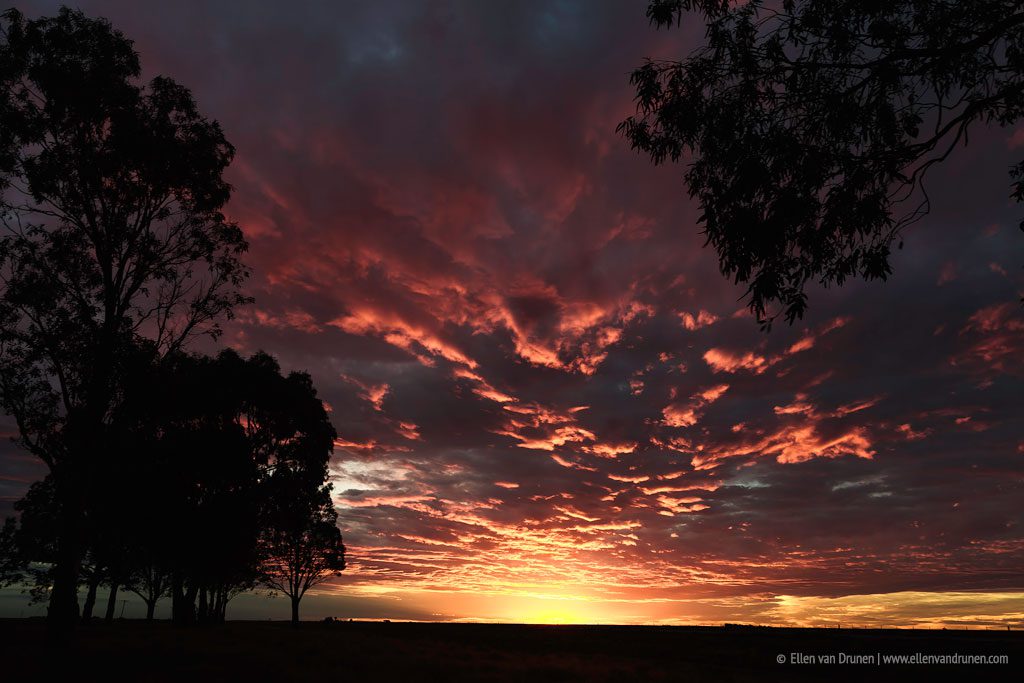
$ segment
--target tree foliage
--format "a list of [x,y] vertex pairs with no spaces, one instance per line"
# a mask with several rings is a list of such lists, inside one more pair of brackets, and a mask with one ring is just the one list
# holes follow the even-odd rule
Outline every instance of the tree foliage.
[[0,406],[17,421],[20,443],[49,467],[62,520],[50,614],[55,623],[71,621],[81,558],[83,497],[99,475],[97,466],[134,360],[139,353],[162,357],[179,351],[196,334],[218,335],[217,321],[247,300],[239,290],[249,272],[240,259],[247,246],[240,229],[220,212],[232,190],[222,176],[234,153],[219,124],[202,115],[188,90],[165,76],[141,83],[139,59],[130,41],[107,22],[64,8],[55,17],[27,20],[15,9],[0,14]]
[[85,406],[103,416],[116,386],[123,353],[135,338],[144,338],[161,353],[177,350],[196,333],[218,334],[217,319],[245,300],[238,290],[248,271],[238,259],[247,246],[239,229],[220,212],[231,191],[222,174],[235,153],[217,123],[202,116],[188,90],[165,76],[139,85],[140,64],[130,41],[107,23],[64,8],[57,17],[27,21],[13,9],[3,14],[0,48],[0,124],[6,143],[0,156],[1,220],[4,233],[0,238],[0,331],[0,356],[5,406],[20,421],[23,442],[53,468],[67,446],[56,439],[55,422]]
[[[261,352],[245,358],[227,349],[215,357],[178,353],[134,367],[122,390],[125,398],[112,417],[107,450],[89,489],[83,492],[83,583],[87,589],[85,613],[91,615],[97,587],[108,587],[107,614],[111,614],[118,589],[134,591],[145,601],[151,619],[158,599],[170,596],[175,620],[180,623],[221,621],[232,597],[278,576],[282,566],[294,568],[299,601],[307,589],[344,568],[344,551],[327,480],[328,464],[336,434],[308,373],[283,374],[275,358]],[[51,476],[34,486],[17,506],[19,520],[9,520],[0,539],[0,550],[12,549],[0,558],[6,581],[26,583],[40,595],[49,590],[58,534],[55,511],[57,502]]]
[[309,589],[337,575],[345,569],[345,549],[337,523],[337,514],[330,496],[331,485],[323,486],[304,472],[288,467],[278,468],[268,482],[270,493],[267,497],[268,506],[265,511],[265,523],[260,535],[261,567],[261,581],[267,586],[288,596],[291,602],[292,623],[299,622],[299,603]]
[[34,602],[42,600],[46,595],[52,583],[51,567],[56,557],[57,521],[53,502],[54,494],[52,480],[45,479],[31,485],[23,498],[15,502],[14,511],[18,514],[17,518],[7,518],[0,534],[0,587],[19,584],[28,586]]
[[[901,231],[928,211],[930,203],[925,181],[928,170],[967,141],[970,127],[977,124],[1010,125],[1024,114],[1024,8],[1018,0],[783,1],[653,0],[646,13],[656,27],[679,25],[695,12],[706,25],[705,43],[682,61],[648,61],[631,75],[639,111],[618,126],[634,148],[649,154],[654,163],[687,161],[685,179],[691,195],[699,201],[704,233],[719,255],[721,272],[746,285],[750,308],[765,327],[781,313],[790,322],[804,315],[807,283],[841,284],[851,277],[887,278],[893,245],[902,246]],[[1024,162],[1013,170],[1015,198],[1024,198]]]
[[[336,433],[308,374],[295,372],[284,375],[275,359],[262,351],[246,359],[231,350],[212,357],[179,354],[165,359],[149,378],[139,374],[129,389],[139,397],[126,403],[116,422],[128,426],[125,453],[149,453],[153,475],[163,477],[162,485],[146,494],[156,504],[151,519],[154,562],[169,572],[177,621],[220,619],[228,602],[236,593],[252,588],[261,580],[264,557],[261,542],[269,527],[282,524],[280,517],[289,505],[308,506],[322,492]],[[285,491],[276,484],[286,471],[294,484]],[[141,472],[133,479],[146,478]]]

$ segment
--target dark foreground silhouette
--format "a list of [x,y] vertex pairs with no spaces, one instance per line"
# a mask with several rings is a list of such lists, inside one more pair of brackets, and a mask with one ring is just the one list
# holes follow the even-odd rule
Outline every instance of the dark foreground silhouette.
[[[744,627],[551,626],[356,622],[321,623],[305,622],[295,629],[285,622],[233,622],[186,630],[166,622],[116,622],[83,628],[72,650],[52,657],[45,648],[42,620],[1,620],[0,644],[6,681],[46,680],[49,675],[65,675],[76,681],[332,681],[791,681],[818,680],[1012,680],[1024,659],[1024,632],[758,628]],[[903,665],[790,663],[791,652],[806,655],[976,654],[1008,656],[1009,664],[909,664]],[[783,665],[775,662],[780,653],[788,660]]]

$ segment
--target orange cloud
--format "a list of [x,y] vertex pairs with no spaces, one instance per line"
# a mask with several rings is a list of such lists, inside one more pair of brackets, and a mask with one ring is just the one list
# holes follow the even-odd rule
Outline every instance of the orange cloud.
[[691,331],[707,326],[711,325],[718,321],[718,317],[702,309],[696,315],[686,312],[680,313],[679,316],[685,328]]
[[355,385],[361,390],[361,397],[371,403],[374,409],[379,412],[383,411],[383,401],[390,389],[389,385],[385,383],[377,384],[368,383],[342,373],[341,378],[345,381]]
[[[876,452],[866,429],[861,426],[837,428],[829,423],[856,410],[840,410],[823,413],[801,395],[797,395],[796,400],[792,404],[774,407],[774,414],[793,420],[753,440],[745,439],[734,445],[703,444],[690,462],[697,469],[712,469],[725,459],[740,457],[760,457],[772,454],[779,463],[799,463],[815,458],[835,458],[849,455],[871,460]],[[858,410],[874,404],[875,400],[856,403]],[[744,435],[747,431],[742,429],[737,434]]]
[[764,357],[751,352],[737,353],[717,348],[711,348],[702,356],[706,363],[711,367],[714,372],[721,372],[734,373],[740,370],[747,370],[757,374],[763,373],[772,363]]
[[667,406],[662,410],[663,422],[666,426],[675,427],[687,427],[695,425],[699,419],[700,415],[698,411],[707,405],[719,399],[729,388],[729,384],[719,384],[694,394],[688,403],[674,403]]
[[421,349],[432,355],[441,357],[452,362],[474,368],[478,365],[453,345],[421,326],[410,324],[393,313],[384,314],[371,309],[362,309],[353,312],[346,316],[332,320],[328,324],[351,334],[362,335],[370,334],[379,336],[389,343],[409,352],[427,365],[432,365],[430,357],[420,352]]

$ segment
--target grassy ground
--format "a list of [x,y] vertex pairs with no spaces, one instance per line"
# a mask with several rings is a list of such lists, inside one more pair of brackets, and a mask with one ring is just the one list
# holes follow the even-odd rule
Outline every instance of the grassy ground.
[[[298,629],[281,622],[231,622],[227,625],[179,629],[166,623],[120,622],[83,628],[71,649],[56,652],[45,647],[43,623],[38,620],[1,620],[0,625],[0,681],[59,680],[56,675],[75,682],[112,680],[173,682],[230,681],[416,681],[678,681],[945,680],[967,677],[972,681],[1015,680],[1024,669],[1024,632],[970,631],[835,630],[710,627],[616,627],[382,623],[303,623]],[[1008,655],[1010,664],[949,665],[945,664],[894,665],[790,663],[790,652],[813,656],[835,654],[969,654]],[[780,653],[788,660],[783,665],[775,662]]]

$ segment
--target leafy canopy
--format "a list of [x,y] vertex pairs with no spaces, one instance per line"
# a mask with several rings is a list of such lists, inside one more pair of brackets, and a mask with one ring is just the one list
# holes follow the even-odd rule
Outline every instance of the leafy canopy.
[[[646,13],[656,27],[679,25],[690,11],[698,13],[706,24],[705,43],[682,61],[648,61],[632,73],[638,111],[618,126],[634,148],[649,154],[654,163],[687,161],[685,179],[691,195],[699,201],[704,232],[718,254],[722,273],[746,285],[751,309],[765,328],[781,313],[790,323],[805,313],[807,283],[842,284],[850,277],[885,278],[891,273],[890,254],[903,229],[929,211],[930,201],[924,182],[927,171],[967,140],[971,124],[1010,125],[1021,118],[1024,107],[1024,8],[1018,0],[863,0],[802,1],[653,0]],[[1024,199],[1024,162],[1013,169],[1015,198]]]
[[[28,21],[14,9],[0,14],[0,404],[18,421],[22,443],[54,469],[76,447],[81,450],[113,408],[131,356],[140,345],[162,356],[179,350],[196,334],[218,334],[217,320],[248,299],[239,292],[248,271],[240,259],[247,246],[240,229],[220,212],[232,190],[222,175],[235,154],[217,122],[203,116],[188,90],[165,76],[141,83],[139,59],[130,41],[107,22],[64,8],[57,16]],[[78,425],[77,438],[68,438],[65,429]]]

